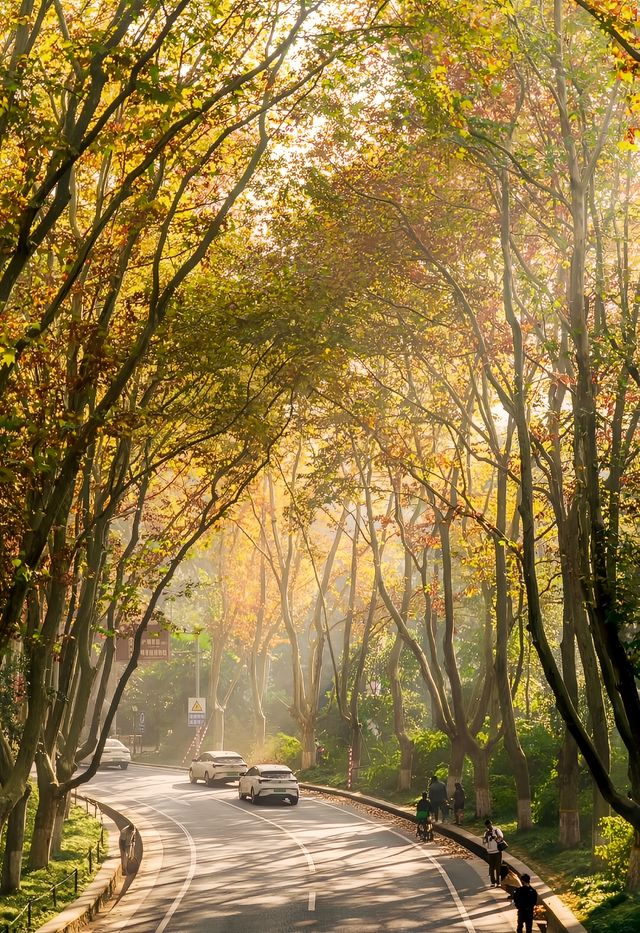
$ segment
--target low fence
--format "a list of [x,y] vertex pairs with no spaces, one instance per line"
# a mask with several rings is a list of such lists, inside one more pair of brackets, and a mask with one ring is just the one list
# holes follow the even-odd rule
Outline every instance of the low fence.
[[[46,891],[37,897],[31,898],[26,905],[11,921],[3,923],[0,929],[0,933],[17,933],[21,930],[32,930],[34,926],[33,915],[38,912],[36,905],[50,898],[50,906],[57,910],[58,904],[58,889],[66,885],[73,879],[74,897],[78,892],[78,867],[71,873],[55,884],[47,887]],[[94,863],[99,863],[106,852],[104,842],[104,825],[102,825],[99,839],[96,844],[87,850],[88,872],[92,874]],[[78,796],[74,790],[73,801],[75,805],[79,805],[77,801],[84,801],[87,814],[93,805],[93,814],[96,819],[100,810],[100,819],[102,824],[102,815],[99,803],[91,798]]]

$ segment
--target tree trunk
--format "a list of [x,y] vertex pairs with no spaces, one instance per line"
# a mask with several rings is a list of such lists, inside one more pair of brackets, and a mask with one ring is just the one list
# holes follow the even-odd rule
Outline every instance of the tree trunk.
[[64,822],[68,815],[69,803],[69,796],[68,794],[58,798],[57,802],[52,835],[51,850],[54,855],[59,854],[62,844],[64,828]]
[[458,736],[454,736],[451,740],[451,742],[448,777],[447,778],[447,789],[449,797],[452,796],[457,782],[462,782],[462,776],[465,754],[463,742]]
[[316,742],[315,717],[311,717],[303,722],[302,727],[302,771],[314,767],[316,763]]
[[596,847],[605,845],[607,841],[602,832],[601,825],[602,819],[611,815],[611,808],[600,792],[597,785],[594,780],[593,784],[592,807],[592,846],[594,867],[599,868],[604,868],[604,862],[601,857],[595,855],[595,851]]
[[634,829],[634,839],[630,857],[628,881],[628,890],[632,892],[636,892],[640,891],[640,830]]
[[351,738],[351,748],[352,754],[351,758],[352,764],[352,774],[353,780],[356,780],[361,766],[362,752],[362,726],[358,719],[352,720],[350,732]]
[[400,679],[399,664],[403,646],[402,636],[397,633],[387,666],[393,703],[393,714],[394,730],[400,749],[401,758],[397,786],[398,790],[411,789],[411,778],[413,751],[413,743],[406,732],[405,718],[402,689]]
[[475,808],[475,816],[479,819],[485,819],[491,815],[491,801],[489,787],[489,756],[486,749],[478,746],[471,755],[474,772]]
[[559,804],[559,844],[561,848],[568,848],[575,847],[580,841],[580,823],[578,805],[578,761],[577,744],[565,726],[564,738],[560,753],[558,766]]
[[2,866],[2,878],[0,890],[0,894],[7,895],[14,893],[20,890],[25,831],[25,826],[27,802],[32,790],[31,784],[27,784],[23,795],[11,812],[8,819],[5,840],[5,848]]
[[35,818],[28,864],[28,870],[34,870],[46,867],[49,863],[51,851],[51,843],[57,806],[56,784],[47,780],[43,780],[39,778],[38,786],[39,794],[39,800]]
[[224,746],[225,720],[225,708],[216,702],[213,709],[212,724],[212,746],[213,750],[222,750]]
[[508,654],[509,637],[512,626],[512,608],[508,590],[508,571],[504,543],[507,530],[507,493],[508,459],[510,452],[513,423],[510,418],[503,460],[499,465],[497,481],[497,511],[496,524],[501,537],[494,540],[496,636],[495,665],[496,683],[504,733],[504,744],[510,761],[516,787],[518,830],[531,829],[533,825],[531,809],[531,790],[527,760],[518,737],[509,675]]

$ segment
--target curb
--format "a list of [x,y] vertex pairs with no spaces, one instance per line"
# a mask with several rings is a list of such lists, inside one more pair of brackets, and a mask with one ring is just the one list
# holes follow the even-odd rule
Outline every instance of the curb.
[[[547,933],[587,933],[586,929],[558,896],[554,894],[544,881],[524,863],[515,857],[510,855],[503,857],[503,862],[514,869],[517,874],[529,873],[532,882],[545,906],[548,918],[547,925]],[[300,786],[305,789],[341,797],[372,806],[394,815],[408,819],[415,823],[415,817],[412,809],[397,806],[387,801],[355,792],[327,786],[317,785],[301,782]],[[451,839],[477,856],[486,861],[486,853],[478,837],[464,830],[451,824],[436,823],[435,832]]]
[[[62,912],[37,929],[35,933],[76,933],[97,916],[102,906],[111,899],[122,877],[120,854],[112,855],[115,840],[122,826],[130,821],[125,816],[106,805],[78,795],[76,799],[96,802],[110,824],[109,829],[109,855],[92,881],[81,895],[67,906]],[[142,845],[137,834],[137,843],[140,847],[140,851],[135,853],[140,857],[142,853]]]

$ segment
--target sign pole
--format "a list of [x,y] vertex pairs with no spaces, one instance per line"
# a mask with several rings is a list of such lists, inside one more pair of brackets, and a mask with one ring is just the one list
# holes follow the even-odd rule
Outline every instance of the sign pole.
[[195,632],[195,696],[200,698],[200,662],[199,639],[200,633],[199,630]]

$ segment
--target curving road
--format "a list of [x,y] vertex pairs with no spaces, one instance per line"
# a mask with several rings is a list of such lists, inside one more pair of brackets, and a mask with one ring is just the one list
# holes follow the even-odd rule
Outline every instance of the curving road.
[[141,869],[125,893],[89,929],[96,933],[218,933],[288,933],[292,931],[328,931],[334,933],[380,933],[384,931],[424,931],[430,933],[512,933],[515,929],[514,916],[501,889],[489,889],[485,863],[478,859],[456,859],[434,844],[417,844],[414,835],[350,808],[303,795],[295,809],[287,804],[254,806],[238,799],[236,785],[211,788],[190,784],[184,772],[131,765],[128,771],[100,771],[87,788],[89,793],[128,814],[140,828],[145,847]]

